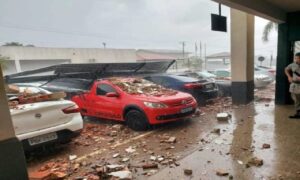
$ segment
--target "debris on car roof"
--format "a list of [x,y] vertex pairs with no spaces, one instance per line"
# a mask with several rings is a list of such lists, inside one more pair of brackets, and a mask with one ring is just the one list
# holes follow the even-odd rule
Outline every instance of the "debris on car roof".
[[28,87],[24,89],[21,90],[17,85],[7,85],[6,87],[6,91],[8,94],[12,94],[12,96],[13,97],[9,98],[8,103],[10,109],[18,109],[18,107],[17,106],[21,104],[26,104],[39,102],[50,101],[58,100],[66,97],[66,94],[63,92],[56,92],[47,94],[39,92],[34,92]]
[[177,93],[177,91],[170,89],[164,88],[164,87],[153,83],[144,79],[140,78],[121,78],[114,77],[106,79],[108,80],[115,85],[116,85],[122,89],[124,91],[130,94],[142,94],[150,96],[160,96],[167,95],[165,96],[173,95]]

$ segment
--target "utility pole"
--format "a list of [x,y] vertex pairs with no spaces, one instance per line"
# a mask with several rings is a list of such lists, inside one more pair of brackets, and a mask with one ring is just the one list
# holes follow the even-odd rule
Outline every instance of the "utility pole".
[[184,61],[185,55],[185,42],[183,41],[179,43],[182,44],[182,57]]
[[106,43],[105,42],[102,43],[103,45],[104,50],[106,47]]
[[207,70],[207,65],[206,52],[206,43],[204,43],[204,56],[205,66],[205,70]]
[[270,67],[272,67],[273,59],[273,52],[271,52],[270,61]]
[[186,46],[185,41],[183,41],[178,43],[182,44],[182,55],[183,63],[185,63],[185,44]]
[[202,59],[202,42],[200,41],[199,47],[200,55],[200,59]]
[[197,50],[198,52],[197,42],[195,42],[195,56],[197,59]]

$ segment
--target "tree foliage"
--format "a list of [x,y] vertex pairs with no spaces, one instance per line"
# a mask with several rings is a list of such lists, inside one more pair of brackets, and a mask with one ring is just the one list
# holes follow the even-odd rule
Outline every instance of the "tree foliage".
[[1,65],[2,69],[6,69],[7,67],[7,60],[9,60],[9,58],[4,56],[0,55],[0,67]]
[[8,42],[3,45],[4,46],[22,46],[24,45],[18,42]]
[[262,38],[263,42],[267,42],[269,41],[269,37],[270,33],[274,30],[277,30],[278,28],[278,24],[277,24],[273,22],[270,21],[265,25]]

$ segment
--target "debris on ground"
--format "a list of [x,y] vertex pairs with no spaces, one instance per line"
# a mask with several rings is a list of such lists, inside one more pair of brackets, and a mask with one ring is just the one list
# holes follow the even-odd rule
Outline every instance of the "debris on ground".
[[127,158],[123,158],[122,161],[122,162],[126,162],[130,160],[130,158],[126,157]]
[[217,169],[216,171],[216,175],[221,176],[227,176],[230,174],[228,172],[223,169]]
[[216,128],[211,131],[211,132],[219,135],[221,134],[221,132],[220,128]]
[[117,153],[113,155],[113,158],[116,158],[120,156],[120,155],[121,154]]
[[126,149],[124,150],[128,153],[133,153],[137,150],[135,149],[131,146]]
[[72,161],[76,159],[77,157],[77,155],[70,155],[69,158],[70,161]]
[[230,117],[231,116],[227,113],[218,113],[217,116],[217,120],[220,121],[228,121]]
[[176,137],[171,137],[165,142],[170,143],[175,143],[176,141]]
[[127,170],[123,170],[125,171],[118,171],[107,174],[114,177],[115,177],[121,180],[128,180],[132,179],[132,172]]
[[255,157],[252,158],[247,162],[246,167],[249,167],[254,166],[258,167],[263,165],[263,160],[259,158]]
[[150,170],[142,173],[142,174],[147,176],[151,176],[158,172],[158,170],[152,169]]
[[146,169],[157,169],[158,168],[158,164],[145,164],[141,166],[143,167],[141,168]]
[[190,169],[184,169],[184,174],[187,175],[192,175],[193,171]]
[[116,131],[120,131],[124,129],[125,128],[124,125],[120,124],[115,124],[117,125],[113,125],[112,128],[112,129]]
[[263,149],[267,149],[271,148],[271,145],[269,144],[264,143],[262,146]]

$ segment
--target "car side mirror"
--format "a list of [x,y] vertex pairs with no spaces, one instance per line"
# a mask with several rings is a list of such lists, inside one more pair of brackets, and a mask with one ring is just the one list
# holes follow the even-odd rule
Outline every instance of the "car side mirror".
[[106,93],[106,97],[118,97],[120,96],[116,93],[114,92],[108,92],[110,93]]

